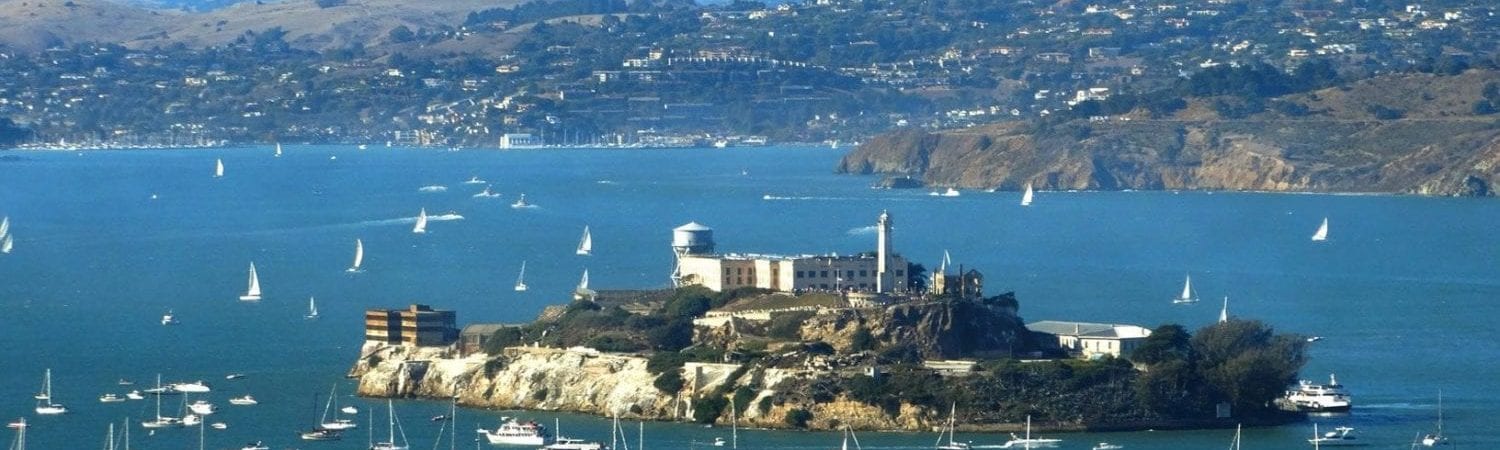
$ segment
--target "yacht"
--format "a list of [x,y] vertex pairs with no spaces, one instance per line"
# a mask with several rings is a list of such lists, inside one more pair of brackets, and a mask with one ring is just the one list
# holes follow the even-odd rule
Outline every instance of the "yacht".
[[265,445],[260,441],[255,441],[257,442],[249,443],[240,450],[270,450],[270,447]]
[[1106,442],[1101,442],[1093,446],[1091,450],[1119,450],[1124,448],[1124,446],[1117,444],[1113,444]]
[[319,428],[327,430],[339,431],[357,428],[357,423],[351,419],[342,419],[335,417],[330,420],[329,416],[332,411],[339,409],[336,403],[337,395],[337,384],[335,384],[331,390],[329,400],[325,407],[319,421]]
[[1448,439],[1443,430],[1443,416],[1442,395],[1439,391],[1438,404],[1438,416],[1435,432],[1422,435],[1418,441],[1413,446],[1420,445],[1424,447],[1430,447],[1445,446],[1450,444]]
[[352,265],[345,271],[351,273],[357,273],[361,271],[361,267],[364,254],[364,248],[363,250],[362,240],[357,238],[354,257]]
[[528,446],[540,446],[547,445],[550,440],[545,427],[533,421],[522,422],[512,418],[504,418],[504,422],[494,430],[481,429],[477,430],[490,444]]
[[333,441],[341,439],[341,431],[320,428],[313,430],[299,433],[301,439],[315,441]]
[[310,297],[308,306],[309,310],[307,314],[303,317],[306,319],[318,319],[319,315],[317,308],[315,304],[315,299],[312,297]]
[[228,400],[231,405],[242,406],[256,405],[259,402],[250,395],[243,395],[245,396],[232,398]]
[[1014,448],[1019,447],[1023,448],[1044,447],[1054,447],[1062,441],[1060,439],[1048,438],[1033,438],[1031,435],[1031,417],[1027,415],[1025,433],[1024,437],[1018,436],[1013,433],[1011,435],[1011,439],[999,448]]
[[1185,279],[1184,287],[1182,292],[1178,297],[1173,299],[1173,303],[1177,304],[1190,303],[1195,303],[1199,300],[1197,297],[1195,292],[1192,288],[1190,274]]
[[211,387],[201,380],[193,382],[177,383],[170,385],[173,390],[184,393],[206,393],[211,391]]
[[112,393],[106,393],[99,398],[100,403],[112,403],[123,402],[127,400],[126,398],[117,395]]
[[580,256],[589,256],[592,252],[592,239],[590,230],[588,226],[585,226],[580,242],[575,253]]
[[1301,380],[1297,386],[1287,391],[1283,398],[1285,403],[1300,411],[1317,412],[1341,412],[1351,410],[1352,402],[1349,394],[1342,385],[1338,384],[1334,375],[1330,374],[1330,384],[1317,384],[1307,380]]
[[1311,238],[1312,241],[1324,241],[1327,239],[1328,229],[1329,224],[1326,216],[1319,227]]
[[1319,434],[1317,428],[1316,424],[1314,424],[1314,436],[1307,441],[1319,447],[1359,446],[1363,446],[1364,442],[1357,439],[1355,435],[1352,427],[1344,426],[1336,427],[1334,431],[1330,431]]
[[558,437],[554,443],[541,447],[544,450],[606,450],[608,447],[602,444],[578,439],[563,437]]
[[50,373],[50,369],[46,369],[44,376],[44,384],[42,393],[37,395],[38,403],[35,408],[35,412],[40,415],[58,415],[67,413],[68,409],[65,406],[52,402],[52,386]]
[[224,165],[221,159],[216,159],[215,167],[214,178],[222,178],[224,175]]
[[1025,188],[1020,205],[1023,206],[1029,206],[1032,202],[1034,194],[1032,188],[1032,184],[1028,182]]
[[175,317],[174,312],[170,310],[162,316],[161,320],[161,324],[165,326],[170,325],[174,325],[179,323]]
[[188,405],[188,409],[198,415],[204,416],[213,414],[217,411],[217,407],[211,403],[204,400],[198,400]]
[[[950,415],[947,422],[944,427],[940,432],[935,448],[937,450],[969,450],[972,446],[966,442],[957,442],[954,436],[956,425],[956,403],[950,406]],[[947,442],[943,442],[943,439],[946,434]]]
[[125,397],[130,400],[144,400],[144,395],[138,390],[133,390],[125,394]]
[[[184,425],[182,419],[173,417],[162,416],[161,409],[161,395],[156,395],[156,411],[154,419],[141,422],[142,427],[150,429],[161,428],[176,427]],[[158,378],[158,385],[160,385],[159,376]]]

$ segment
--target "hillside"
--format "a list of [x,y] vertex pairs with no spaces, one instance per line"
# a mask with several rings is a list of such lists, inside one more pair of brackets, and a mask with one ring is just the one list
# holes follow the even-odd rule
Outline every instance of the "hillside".
[[1193,98],[1171,116],[1153,118],[1141,111],[1104,118],[1007,123],[950,131],[900,130],[877,137],[846,156],[836,169],[846,173],[918,175],[927,185],[1015,190],[1030,182],[1040,189],[1158,189],[1408,193],[1426,195],[1490,196],[1500,175],[1500,116],[1476,113],[1485,87],[1500,81],[1500,72],[1471,70],[1458,75],[1407,74],[1383,76],[1329,88],[1273,98],[1263,111],[1233,119],[1216,111],[1238,99]]

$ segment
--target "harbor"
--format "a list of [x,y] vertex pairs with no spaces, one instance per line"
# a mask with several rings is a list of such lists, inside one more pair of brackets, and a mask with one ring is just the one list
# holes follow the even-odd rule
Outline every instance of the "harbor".
[[[646,289],[670,286],[673,256],[666,231],[694,220],[713,225],[721,249],[794,255],[811,251],[852,255],[872,249],[874,212],[887,209],[898,220],[892,230],[902,256],[931,265],[948,249],[955,260],[984,272],[986,293],[1017,291],[1024,319],[1201,327],[1216,322],[1226,295],[1232,316],[1262,320],[1279,331],[1317,336],[1301,378],[1322,381],[1332,372],[1358,399],[1348,415],[1244,431],[1245,447],[1308,447],[1314,421],[1327,431],[1351,425],[1365,441],[1396,448],[1435,428],[1441,390],[1445,430],[1457,442],[1483,447],[1500,443],[1500,430],[1487,423],[1495,383],[1483,377],[1495,349],[1459,337],[1493,338],[1483,320],[1500,285],[1485,256],[1500,250],[1484,228],[1500,215],[1490,202],[1440,198],[1202,193],[1035,193],[1032,206],[1021,208],[1020,193],[964,191],[960,197],[930,197],[924,191],[868,190],[871,179],[826,174],[837,155],[768,148],[710,155],[695,151],[442,153],[289,146],[279,159],[265,147],[170,153],[27,154],[0,183],[15,248],[0,258],[4,282],[0,304],[19,315],[7,332],[26,343],[4,351],[18,365],[3,376],[1,415],[27,418],[31,448],[80,448],[98,444],[110,423],[151,418],[155,400],[97,403],[106,391],[122,395],[121,377],[148,389],[157,372],[174,382],[206,381],[227,429],[206,432],[212,448],[235,448],[258,439],[277,448],[291,445],[313,415],[313,398],[340,380],[359,351],[364,310],[424,303],[459,311],[466,322],[522,323],[570,298],[586,269],[595,288]],[[1230,443],[1233,429],[1121,433],[1061,432],[1062,448],[1086,448],[1104,440],[1131,448],[1205,448]],[[610,435],[607,419],[550,412],[484,411],[460,408],[461,431],[495,427],[503,415],[547,423],[558,417],[567,433],[597,440]],[[399,400],[395,403],[413,446],[432,445],[440,427],[428,418],[448,413],[448,402]],[[839,433],[740,430],[745,448],[833,447],[842,439]],[[728,434],[690,424],[646,423],[647,445],[684,448]],[[936,433],[858,433],[864,447],[930,448]],[[197,430],[167,430],[149,437],[136,426],[137,448],[196,447]],[[55,417],[36,417],[32,397],[51,367],[54,397],[71,411]],[[430,221],[421,235],[410,232],[421,209],[458,212],[462,219]],[[503,197],[489,204],[471,196],[484,185],[457,187],[477,174]],[[958,439],[1000,445],[1009,436],[973,433],[959,426]],[[1175,305],[1186,272],[1202,302]],[[252,260],[261,290],[259,301],[242,301]],[[365,433],[358,433],[320,448],[365,448]],[[1314,244],[1309,238],[1326,216],[1333,224],[1325,242]],[[381,413],[384,403],[346,397],[339,400]],[[590,256],[576,254],[584,226],[591,231]],[[237,410],[226,401],[249,394],[260,404]],[[89,337],[53,339],[63,323]],[[357,238],[364,254],[357,273],[349,272]],[[215,158],[227,165],[224,178],[211,177]],[[509,208],[522,191],[534,208]],[[524,259],[526,292],[513,289]],[[448,185],[449,193],[418,192],[433,183]],[[308,321],[309,297],[315,297],[320,318]],[[460,433],[461,447],[473,447],[473,431]],[[160,325],[169,310],[177,325]]]

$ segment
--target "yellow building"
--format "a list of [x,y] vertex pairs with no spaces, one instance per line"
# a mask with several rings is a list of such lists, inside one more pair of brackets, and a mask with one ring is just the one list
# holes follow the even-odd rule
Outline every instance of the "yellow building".
[[677,266],[673,278],[677,286],[701,285],[717,292],[747,287],[784,291],[822,291],[896,293],[908,291],[907,260],[892,252],[890,236],[891,222],[889,214],[883,212],[878,220],[877,251],[848,256],[830,255],[715,254],[711,229],[694,222],[674,229],[673,247],[677,257]]
[[414,304],[405,309],[370,309],[365,312],[366,332],[366,341],[413,346],[446,346],[458,340],[459,331],[456,327],[456,313],[450,310],[434,310],[426,305]]

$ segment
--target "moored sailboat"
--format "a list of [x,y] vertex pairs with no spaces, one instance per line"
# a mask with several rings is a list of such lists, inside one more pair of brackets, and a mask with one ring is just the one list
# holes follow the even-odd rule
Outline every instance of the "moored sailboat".
[[1011,440],[1007,441],[1001,448],[1013,448],[1019,446],[1024,448],[1041,447],[1053,447],[1060,443],[1062,439],[1048,438],[1033,438],[1031,435],[1031,417],[1028,415],[1026,419],[1025,433],[1025,437],[1020,437],[1012,433]]
[[238,300],[247,301],[256,301],[261,300],[261,289],[260,284],[255,266],[253,262],[251,262],[248,271],[248,286],[246,294],[240,296]]
[[319,316],[319,314],[315,304],[315,300],[312,296],[309,299],[309,312],[305,315],[305,319],[317,319]]
[[40,415],[58,415],[67,413],[68,409],[64,406],[53,402],[52,393],[52,385],[50,369],[46,369],[44,376],[43,391],[35,397],[39,400],[38,404],[35,408],[35,412]]
[[357,424],[354,420],[337,418],[330,420],[329,417],[330,412],[339,409],[337,405],[337,383],[331,389],[329,400],[323,411],[318,423],[320,428],[324,429],[340,431],[350,429],[357,428]]
[[[950,406],[950,415],[947,422],[944,427],[940,432],[936,443],[935,444],[935,449],[940,450],[967,450],[971,447],[969,443],[956,441],[954,436],[956,425],[956,402]],[[947,442],[943,442],[943,439],[946,434]]]
[[416,222],[412,230],[412,233],[421,234],[426,232],[428,218],[424,207],[419,212],[419,216],[417,216]]
[[409,445],[404,434],[404,430],[401,430],[401,444],[398,445],[395,438],[399,424],[394,415],[394,409],[392,400],[388,399],[388,439],[384,442],[373,443],[370,448],[372,450],[409,450]]
[[1029,206],[1032,202],[1034,194],[1032,184],[1028,182],[1025,188],[1020,204],[1022,206]]

